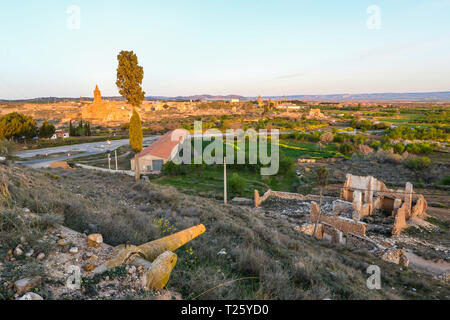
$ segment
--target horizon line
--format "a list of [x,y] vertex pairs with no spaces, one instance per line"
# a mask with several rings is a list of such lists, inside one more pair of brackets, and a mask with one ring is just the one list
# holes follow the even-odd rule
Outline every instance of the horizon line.
[[[206,93],[202,94],[180,95],[146,95],[145,98],[175,98],[192,97],[201,96],[222,97],[226,97],[235,96],[247,98],[257,98],[261,96],[261,98],[278,97],[294,97],[298,96],[311,97],[342,96],[349,95],[347,96],[362,95],[371,95],[414,94],[450,94],[450,89],[447,91],[421,91],[399,92],[376,92],[370,93],[366,92],[358,93],[337,93],[315,94],[296,94],[276,95],[253,95],[227,94],[212,94]],[[30,98],[14,99],[6,99],[0,98],[0,101],[5,102],[30,101],[34,100],[54,98],[55,99],[91,99],[91,96],[76,96],[72,97],[68,96],[43,96],[39,97]],[[124,98],[119,95],[108,96],[110,95],[105,95],[104,98]]]

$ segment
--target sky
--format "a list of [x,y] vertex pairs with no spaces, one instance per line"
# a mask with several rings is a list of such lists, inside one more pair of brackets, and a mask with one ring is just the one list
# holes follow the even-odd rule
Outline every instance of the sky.
[[450,0],[353,0],[307,0],[173,0],[169,1],[153,0],[54,0],[0,1],[0,99],[25,99],[50,96],[65,97],[92,96],[96,83],[104,96],[119,96],[115,83],[118,53],[122,50],[134,50],[144,70],[143,88],[147,96],[171,96],[205,94],[221,95],[236,94],[247,96],[272,95],[446,91],[450,91]]

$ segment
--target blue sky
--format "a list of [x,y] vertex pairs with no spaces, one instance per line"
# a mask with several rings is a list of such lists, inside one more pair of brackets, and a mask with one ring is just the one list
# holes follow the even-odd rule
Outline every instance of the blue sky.
[[[134,50],[144,68],[143,88],[147,95],[237,94],[254,96],[259,95],[438,91],[450,91],[450,0],[327,1],[321,0],[297,1],[279,0],[173,0],[169,1],[137,0],[120,1],[116,0],[54,0],[0,1],[0,99],[32,98],[42,96],[92,96],[94,87],[98,83],[103,95],[119,95],[115,83],[118,52],[122,50]],[[367,28],[367,7],[377,5],[381,11],[381,28],[377,30]],[[71,30],[67,26],[67,8],[73,4],[80,8],[80,29]]]

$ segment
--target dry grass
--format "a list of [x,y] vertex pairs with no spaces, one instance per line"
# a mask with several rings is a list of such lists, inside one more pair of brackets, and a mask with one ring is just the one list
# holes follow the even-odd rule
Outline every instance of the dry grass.
[[[79,169],[67,171],[53,169],[48,172],[61,178],[55,180],[46,175],[46,170],[39,171],[17,167],[5,167],[6,183],[16,207],[27,207],[45,217],[40,223],[45,225],[49,215],[55,215],[64,219],[64,224],[78,231],[102,233],[106,242],[115,245],[128,242],[137,245],[194,225],[200,222],[206,225],[206,232],[177,251],[178,261],[168,285],[170,289],[180,292],[186,300],[201,295],[199,299],[372,299],[399,298],[448,298],[450,291],[444,288],[436,290],[440,283],[426,276],[418,275],[411,271],[400,271],[398,266],[377,259],[366,253],[342,247],[336,247],[326,242],[314,240],[294,230],[278,219],[257,216],[252,209],[223,204],[214,200],[183,194],[174,189],[142,181],[136,184],[132,177],[91,172]],[[382,270],[383,290],[369,290],[366,286],[366,268],[371,264],[378,264]],[[227,255],[216,254],[223,249]]]

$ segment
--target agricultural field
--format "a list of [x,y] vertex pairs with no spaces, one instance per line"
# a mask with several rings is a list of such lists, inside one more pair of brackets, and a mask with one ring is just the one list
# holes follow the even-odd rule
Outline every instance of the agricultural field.
[[[261,176],[260,171],[261,164],[251,165],[247,164],[243,165],[236,164],[227,166],[227,174],[231,196],[242,196],[251,197],[255,189],[261,192],[265,192],[269,189],[281,191],[297,192],[301,182],[295,173],[295,164],[298,158],[315,159],[315,160],[336,157],[344,157],[341,153],[337,151],[337,145],[333,143],[323,145],[322,147],[315,143],[298,141],[291,139],[281,139],[278,144],[280,155],[280,169],[277,175],[271,176]],[[151,180],[156,183],[173,186],[181,189],[215,198],[219,198],[223,197],[223,165],[194,165],[182,167],[170,165],[166,167],[165,174]],[[248,144],[246,144],[246,159],[248,159]],[[237,141],[234,146],[235,150],[239,149]],[[204,149],[209,142],[203,142]],[[226,154],[226,146],[224,142],[224,154]]]

